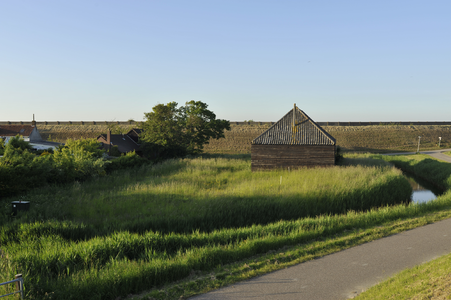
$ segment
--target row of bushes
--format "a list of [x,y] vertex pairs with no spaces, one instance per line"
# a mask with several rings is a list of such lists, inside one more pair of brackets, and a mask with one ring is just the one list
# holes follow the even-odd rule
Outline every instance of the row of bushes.
[[59,184],[85,180],[92,177],[101,176],[114,171],[135,166],[140,166],[148,161],[138,156],[135,152],[129,153],[116,159],[108,160],[107,156],[103,150],[99,148],[98,142],[94,139],[71,140],[67,141],[65,145],[58,148],[54,151],[50,149],[47,151],[36,152],[32,151],[30,144],[22,139],[18,135],[9,141],[6,145],[2,147],[3,156],[0,160],[0,197],[5,196],[9,196],[21,193],[32,188],[40,187],[49,184]]

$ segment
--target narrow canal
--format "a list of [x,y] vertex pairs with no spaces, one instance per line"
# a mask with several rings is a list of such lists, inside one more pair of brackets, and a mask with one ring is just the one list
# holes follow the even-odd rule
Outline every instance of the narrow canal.
[[412,175],[404,173],[404,175],[411,185],[413,190],[411,198],[412,202],[417,203],[422,203],[434,200],[443,193],[443,192],[435,187],[429,183],[416,177],[413,177]]

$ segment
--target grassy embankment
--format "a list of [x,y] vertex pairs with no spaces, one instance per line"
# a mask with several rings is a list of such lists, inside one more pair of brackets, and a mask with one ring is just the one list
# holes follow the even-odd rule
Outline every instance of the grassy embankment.
[[421,136],[420,151],[425,150],[433,150],[438,149],[439,137],[442,137],[440,148],[444,149],[451,148],[451,126],[430,126],[422,125],[418,126],[412,125],[408,126],[398,125],[377,125],[375,126],[359,126],[355,127],[349,126],[326,126],[323,128],[336,138],[338,145],[342,147],[345,151],[374,152],[378,153],[389,152],[416,152],[418,145],[418,136]]
[[[425,150],[438,149],[438,137],[443,137],[439,148],[451,148],[451,126],[428,126],[424,125],[420,126],[382,125],[375,125],[373,126],[323,126],[323,128],[335,138],[339,146],[345,151],[374,152],[395,152],[416,151],[418,144],[418,136],[421,136],[421,141],[420,150]],[[212,153],[250,153],[250,145],[251,141],[269,127],[268,125],[231,125],[231,131],[225,132],[225,139],[217,140],[213,140],[205,148],[206,151]]]
[[[370,167],[356,166],[255,173],[250,172],[250,159],[248,155],[236,158],[202,158],[170,161],[148,168],[135,169],[79,184],[35,190],[19,199],[32,202],[32,211],[13,220],[1,214],[0,240],[2,251],[0,281],[6,281],[19,272],[25,276],[28,298],[44,298],[49,295],[54,299],[109,299],[195,277],[176,295],[168,294],[168,298],[187,296],[221,285],[275,269],[284,262],[293,263],[349,246],[368,237],[355,229],[394,220],[405,213],[403,204],[392,210],[385,205],[393,205],[409,197],[411,189],[398,170],[388,167]],[[256,262],[256,257],[289,246],[294,246],[292,254],[272,254],[263,261]],[[10,209],[10,202],[20,198],[10,198],[1,200],[2,212]],[[248,259],[253,260],[229,271],[226,265]],[[373,206],[385,208],[367,213],[355,213]],[[334,241],[316,244],[316,240],[329,240]],[[205,281],[205,275],[215,273]],[[345,231],[349,231],[347,236],[340,236]]]
[[[337,139],[337,145],[346,151],[377,152],[416,151],[418,144],[418,136],[422,136],[421,141],[420,150],[433,149],[438,149],[438,137],[442,137],[441,148],[451,148],[451,126],[427,126],[374,125],[372,126],[324,126],[323,128]],[[238,153],[250,153],[250,144],[252,140],[264,131],[269,128],[269,125],[231,125],[231,131],[225,132],[225,139],[213,140],[205,148],[206,152],[211,153],[233,154]],[[43,138],[56,141],[63,142],[70,138],[76,139],[81,138],[95,138],[102,133],[106,133],[107,125],[39,125],[38,128]],[[113,129],[113,133],[127,133],[134,125],[116,125]]]

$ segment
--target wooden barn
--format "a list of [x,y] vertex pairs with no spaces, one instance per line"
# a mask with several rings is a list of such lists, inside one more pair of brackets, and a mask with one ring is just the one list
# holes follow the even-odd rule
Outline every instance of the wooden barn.
[[263,133],[252,141],[251,150],[252,171],[275,169],[293,169],[302,167],[331,166],[335,164],[336,140],[318,125],[306,114],[295,105],[293,109],[288,112],[285,116]]

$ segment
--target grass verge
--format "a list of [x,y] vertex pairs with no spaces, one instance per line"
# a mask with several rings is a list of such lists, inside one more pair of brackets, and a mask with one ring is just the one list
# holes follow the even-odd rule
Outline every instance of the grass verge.
[[366,291],[357,296],[356,299],[432,299],[450,299],[451,295],[451,275],[449,271],[451,268],[451,254],[448,254],[432,261],[401,272],[392,277],[384,282],[372,287]]

